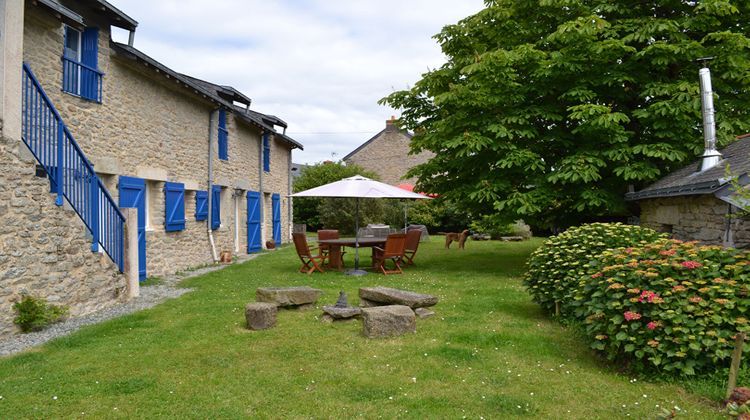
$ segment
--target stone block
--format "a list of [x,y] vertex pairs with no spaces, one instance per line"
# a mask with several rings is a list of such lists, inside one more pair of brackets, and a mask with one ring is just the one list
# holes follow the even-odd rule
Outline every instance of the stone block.
[[248,303],[245,308],[245,315],[248,328],[252,330],[261,330],[270,328],[276,325],[277,306],[272,303],[254,302],[252,303]]
[[426,308],[418,308],[414,310],[416,316],[422,319],[431,317],[435,315],[435,312]]
[[292,307],[304,305],[311,305],[315,303],[322,293],[322,290],[313,288],[306,286],[298,287],[270,287],[258,288],[256,291],[256,300],[259,302],[266,302],[273,303],[277,306],[286,307]]
[[322,309],[324,313],[330,316],[335,319],[347,319],[355,317],[360,316],[362,312],[362,308],[352,307],[344,307],[328,306],[324,306]]
[[433,306],[438,303],[438,298],[435,296],[397,289],[378,286],[371,288],[359,288],[359,294],[360,298],[365,300],[369,303],[376,302],[382,305],[404,305],[412,308],[427,307]]
[[363,333],[365,337],[372,338],[378,338],[399,336],[408,333],[416,333],[416,319],[415,314],[412,309],[407,306],[401,305],[390,305],[362,309],[363,323]]

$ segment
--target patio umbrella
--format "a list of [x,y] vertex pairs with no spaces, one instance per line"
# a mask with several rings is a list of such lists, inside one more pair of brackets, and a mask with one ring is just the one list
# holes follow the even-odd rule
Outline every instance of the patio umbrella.
[[292,194],[291,197],[325,197],[356,198],[355,231],[355,267],[353,271],[348,272],[348,274],[357,275],[362,275],[367,273],[363,270],[359,270],[358,236],[359,224],[359,198],[383,198],[406,199],[427,199],[431,198],[421,194],[412,192],[367,178],[360,175],[347,178],[307,190]]

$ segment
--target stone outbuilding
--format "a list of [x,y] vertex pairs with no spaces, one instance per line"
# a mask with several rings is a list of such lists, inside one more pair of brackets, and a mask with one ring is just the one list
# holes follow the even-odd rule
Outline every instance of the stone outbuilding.
[[431,152],[425,151],[415,155],[409,154],[412,135],[406,131],[398,128],[396,119],[393,117],[387,121],[384,129],[351,152],[342,159],[347,164],[356,164],[379,175],[381,181],[392,185],[405,184],[415,185],[416,178],[403,178],[409,169],[415,166],[426,162],[435,155]]
[[[277,117],[251,109],[251,98],[231,87],[202,80],[172,70],[133,46],[137,21],[103,0],[0,1],[0,117],[2,125],[0,145],[0,334],[14,331],[12,303],[27,293],[70,308],[71,316],[82,315],[125,299],[126,280],[123,272],[134,266],[141,280],[215,262],[221,253],[243,254],[261,251],[269,242],[278,245],[289,241],[291,229],[291,153],[303,146],[285,134],[288,123]],[[128,44],[115,42],[111,36],[113,26],[130,32]],[[130,260],[125,246],[127,234],[132,232],[137,255]]]
[[750,180],[747,175],[750,170],[750,135],[739,137],[737,141],[720,151],[722,158],[717,165],[705,170],[701,171],[701,159],[679,170],[673,172],[644,189],[626,194],[626,200],[637,202],[640,208],[640,224],[658,231],[670,233],[675,239],[686,240],[696,240],[702,243],[735,247],[747,247],[750,243],[750,224],[745,218],[737,217],[738,207],[744,204],[734,193],[734,189],[726,174],[727,164],[740,184],[747,185]]

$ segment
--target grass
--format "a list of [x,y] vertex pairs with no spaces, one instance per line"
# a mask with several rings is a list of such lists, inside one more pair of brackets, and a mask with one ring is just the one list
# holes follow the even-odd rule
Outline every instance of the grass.
[[[522,264],[539,240],[521,243],[469,242],[465,251],[442,249],[440,237],[420,246],[416,266],[400,276],[370,275],[352,278],[335,272],[308,276],[296,272],[299,262],[292,248],[287,247],[242,264],[184,281],[196,291],[151,309],[93,326],[28,352],[0,360],[0,418],[112,417],[237,418],[257,417],[372,418],[481,418],[588,418],[655,417],[662,407],[680,407],[680,418],[719,418],[718,404],[706,397],[715,391],[715,384],[690,383],[690,392],[681,384],[651,383],[617,372],[598,360],[575,334],[544,316],[521,287]],[[325,324],[318,321],[320,310],[279,312],[277,328],[255,333],[244,329],[244,305],[253,300],[257,286],[310,285],[325,290],[320,304],[334,304],[340,290],[346,291],[352,304],[358,304],[358,287],[384,285],[438,295],[437,316],[417,322],[417,334],[382,340],[367,340],[361,334],[361,322]]]

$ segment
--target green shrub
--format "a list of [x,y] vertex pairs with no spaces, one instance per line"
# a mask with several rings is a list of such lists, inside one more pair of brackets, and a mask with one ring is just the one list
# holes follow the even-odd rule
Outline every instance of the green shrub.
[[52,323],[59,322],[68,313],[68,308],[64,306],[49,305],[44,299],[26,295],[18,302],[14,303],[13,307],[17,314],[14,323],[18,325],[23,332],[29,332],[42,330]]
[[549,312],[555,311],[555,302],[560,302],[561,316],[572,317],[572,311],[568,306],[575,295],[581,278],[589,271],[588,265],[602,251],[613,248],[632,246],[653,241],[663,236],[651,229],[617,223],[612,224],[594,223],[571,228],[560,234],[550,238],[539,248],[533,252],[527,264],[528,270],[523,281],[535,302]]
[[591,346],[611,359],[629,365],[633,370],[646,373],[663,372],[688,375],[713,369],[729,360],[733,347],[733,338],[738,331],[748,331],[750,269],[747,252],[715,246],[703,246],[671,240],[661,240],[655,243],[635,248],[624,248],[602,252],[597,271],[589,277],[576,297],[578,316],[583,319],[586,332],[592,342]]

